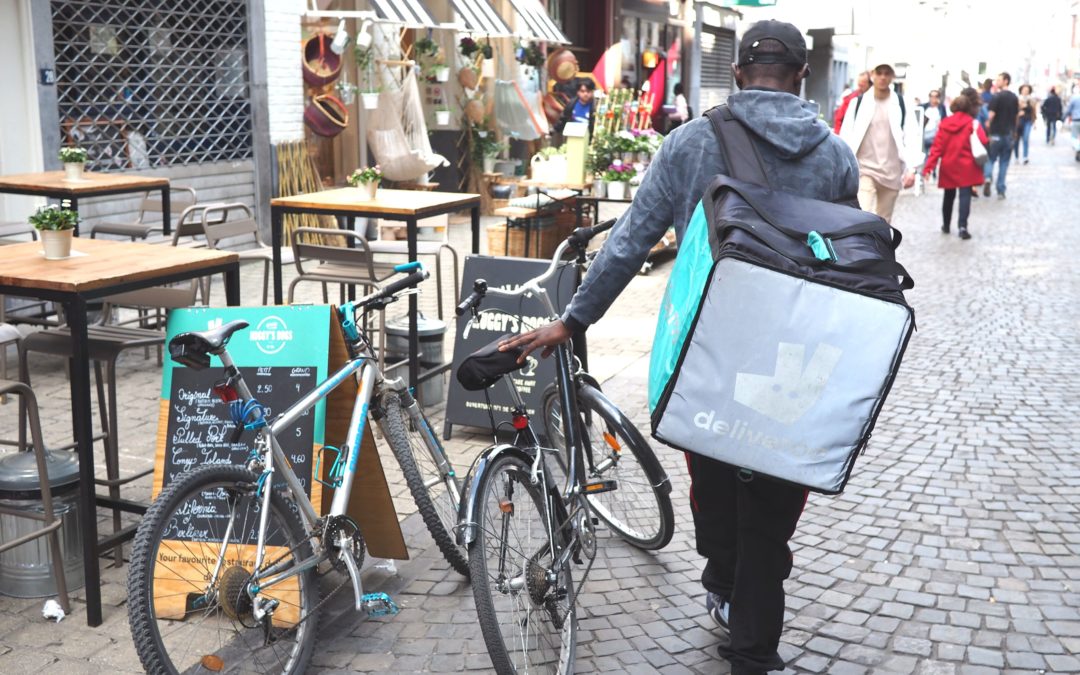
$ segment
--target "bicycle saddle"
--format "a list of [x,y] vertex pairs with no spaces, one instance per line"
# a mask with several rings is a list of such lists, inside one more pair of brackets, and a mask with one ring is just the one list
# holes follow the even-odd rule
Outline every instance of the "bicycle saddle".
[[511,334],[505,334],[466,357],[459,366],[456,377],[459,382],[466,390],[475,391],[486,389],[496,382],[505,375],[520,369],[525,365],[516,362],[522,351],[521,347],[503,352],[498,349],[500,343],[515,336]]
[[172,359],[184,365],[198,370],[208,367],[210,363],[209,354],[220,352],[235,331],[248,327],[249,323],[243,320],[234,320],[219,327],[203,331],[194,331],[182,333],[174,337],[169,344],[169,351]]

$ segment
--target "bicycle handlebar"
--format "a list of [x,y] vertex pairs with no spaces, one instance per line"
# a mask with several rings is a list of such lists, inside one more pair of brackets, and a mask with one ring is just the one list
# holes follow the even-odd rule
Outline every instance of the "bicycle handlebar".
[[418,260],[396,265],[393,269],[393,271],[398,273],[411,272],[421,269],[422,265]]
[[471,310],[475,310],[485,295],[489,293],[502,297],[517,297],[529,292],[544,292],[540,285],[547,281],[555,272],[564,255],[567,248],[573,247],[583,254],[586,246],[594,237],[611,229],[617,220],[612,219],[591,227],[576,228],[557,248],[547,269],[541,275],[525,282],[515,290],[511,291],[494,288],[489,289],[485,280],[479,279],[474,282],[474,291],[456,307],[456,315],[461,316]]

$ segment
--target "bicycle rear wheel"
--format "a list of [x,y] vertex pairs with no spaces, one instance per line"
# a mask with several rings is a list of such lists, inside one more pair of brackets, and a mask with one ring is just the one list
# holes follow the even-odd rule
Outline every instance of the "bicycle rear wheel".
[[[466,576],[470,575],[466,551],[456,543],[455,528],[458,522],[458,513],[461,490],[456,473],[442,447],[437,441],[431,426],[411,395],[407,404],[397,392],[388,392],[382,398],[383,417],[381,421],[384,433],[398,461],[405,479],[422,518],[443,556],[455,571]],[[445,468],[440,466],[440,462],[445,462]]]
[[[207,672],[304,673],[315,641],[316,618],[310,614],[318,604],[318,587],[312,568],[258,592],[255,598],[278,601],[275,610],[264,621],[255,620],[248,582],[254,569],[255,544],[261,509],[257,475],[243,467],[218,465],[202,467],[182,476],[165,489],[144,515],[134,542],[128,580],[129,623],[139,657],[147,673]],[[281,563],[287,565],[311,557],[311,548],[294,505],[275,492],[271,497],[264,568]]]
[[496,671],[502,675],[517,673],[567,673],[572,671],[576,647],[577,626],[574,588],[569,561],[555,569],[554,562],[562,548],[550,541],[546,506],[541,486],[530,485],[530,464],[517,455],[504,455],[497,458],[481,476],[477,490],[479,506],[476,516],[476,537],[468,549],[474,598],[484,639]]
[[[674,530],[674,516],[669,494],[670,484],[652,449],[628,418],[596,388],[588,384],[580,384],[578,390],[580,425],[586,458],[592,457],[592,469],[583,466],[587,482],[612,479],[617,482],[617,490],[587,495],[586,500],[593,512],[619,536],[632,545],[647,550],[658,550],[670,543]],[[543,418],[548,442],[558,450],[559,480],[565,480],[567,456],[563,428],[562,411],[556,389],[550,388],[545,394],[543,402]]]

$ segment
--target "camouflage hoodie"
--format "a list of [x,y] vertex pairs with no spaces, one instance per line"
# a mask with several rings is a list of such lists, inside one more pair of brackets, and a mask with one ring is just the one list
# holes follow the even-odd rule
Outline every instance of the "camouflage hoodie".
[[[575,331],[596,322],[640,269],[650,250],[669,227],[674,226],[680,240],[694,209],[714,176],[728,173],[709,119],[702,117],[679,126],[666,139],[644,177],[633,203],[619,220],[562,318]],[[818,119],[818,106],[787,93],[762,89],[746,89],[730,95],[728,102],[734,116],[751,131],[775,188],[799,195],[833,201],[855,197],[858,190],[858,168],[853,152]]]

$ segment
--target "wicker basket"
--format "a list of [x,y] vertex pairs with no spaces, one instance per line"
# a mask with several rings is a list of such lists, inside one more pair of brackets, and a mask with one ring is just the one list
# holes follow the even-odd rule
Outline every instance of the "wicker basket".
[[[492,224],[487,227],[487,249],[489,255],[498,256],[525,257],[545,259],[550,258],[559,244],[572,232],[576,224],[576,213],[570,209],[543,216],[532,220],[529,236],[529,250],[525,251],[525,228],[518,226],[508,228],[505,223]],[[590,219],[586,217],[582,219],[584,227],[590,224]],[[507,237],[509,233],[509,245],[507,248]]]

